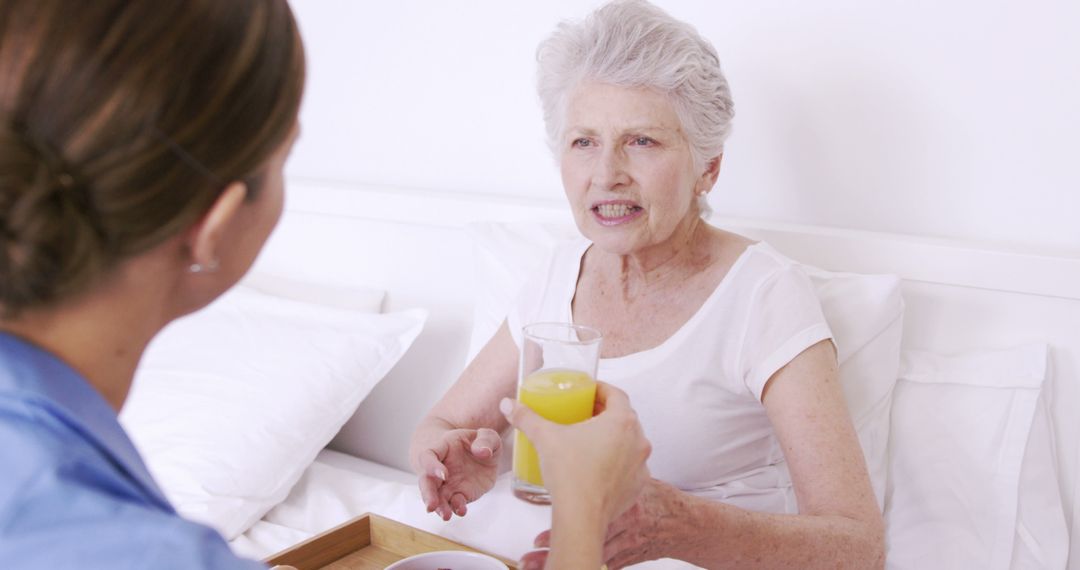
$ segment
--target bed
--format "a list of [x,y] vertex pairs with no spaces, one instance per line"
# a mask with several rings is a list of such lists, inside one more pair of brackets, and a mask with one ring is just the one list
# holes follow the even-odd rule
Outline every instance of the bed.
[[[291,180],[284,218],[243,286],[203,313],[176,322],[149,348],[122,419],[171,498],[184,514],[211,523],[244,555],[264,557],[364,512],[375,512],[510,558],[518,558],[547,525],[548,511],[512,499],[505,478],[463,518],[447,523],[423,512],[406,456],[411,428],[454,380],[498,317],[511,285],[536,254],[574,232],[563,202],[475,194]],[[785,254],[815,268],[848,313],[861,285],[894,283],[895,295],[862,296],[866,312],[889,301],[903,319],[880,316],[884,326],[863,336],[892,350],[851,354],[852,363],[888,373],[858,421],[865,453],[880,466],[874,480],[886,515],[889,568],[1080,568],[1080,555],[1069,562],[1070,544],[1080,544],[1080,528],[1075,527],[1080,453],[1080,369],[1080,258],[894,235],[716,217],[713,223],[770,243]],[[671,560],[642,566],[681,567]]]

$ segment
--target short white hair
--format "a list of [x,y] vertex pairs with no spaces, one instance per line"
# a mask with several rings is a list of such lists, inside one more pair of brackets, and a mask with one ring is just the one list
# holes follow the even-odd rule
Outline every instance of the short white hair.
[[645,0],[616,0],[603,6],[581,21],[565,21],[537,48],[538,92],[541,100],[549,145],[558,161],[560,154],[568,100],[575,88],[585,81],[594,81],[622,86],[655,88],[669,96],[686,135],[696,168],[703,168],[706,162],[720,155],[730,130],[734,108],[728,84],[722,73],[716,51],[692,26],[676,19]]

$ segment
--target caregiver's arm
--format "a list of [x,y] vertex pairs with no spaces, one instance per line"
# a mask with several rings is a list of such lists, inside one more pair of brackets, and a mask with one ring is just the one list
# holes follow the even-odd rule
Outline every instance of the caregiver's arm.
[[467,367],[457,381],[421,421],[413,435],[410,446],[410,464],[419,477],[421,495],[429,512],[436,511],[445,520],[450,520],[452,513],[463,517],[467,510],[466,504],[477,499],[493,487],[497,472],[501,442],[499,432],[507,426],[505,418],[499,413],[498,404],[503,397],[513,397],[515,393],[518,352],[505,321],[498,331]]
[[810,347],[772,376],[763,393],[763,402],[783,450],[799,505],[798,516],[752,512],[687,494],[657,480],[647,485],[636,505],[610,527],[604,557],[612,569],[638,561],[666,557],[679,558],[707,568],[881,568],[884,564],[883,522],[875,500],[863,458],[838,382],[835,352],[829,340]]

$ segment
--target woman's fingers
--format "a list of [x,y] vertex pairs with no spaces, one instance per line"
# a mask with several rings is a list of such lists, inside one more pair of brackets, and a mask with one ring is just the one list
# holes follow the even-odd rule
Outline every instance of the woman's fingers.
[[422,499],[428,512],[434,511],[439,504],[439,482],[428,475],[421,475],[418,481]]
[[429,449],[421,453],[419,460],[420,466],[425,474],[441,481],[445,481],[447,477],[446,467],[439,458],[435,451]]
[[543,570],[547,560],[549,551],[546,547],[541,549],[533,550],[525,553],[519,561],[519,567],[523,570]]
[[470,449],[473,455],[480,459],[490,459],[496,456],[500,449],[502,441],[498,433],[492,429],[484,428],[479,428],[477,432]]
[[439,489],[446,478],[446,468],[432,450],[426,450],[420,454],[419,463],[423,473],[419,478],[419,485],[422,499],[429,513],[434,510],[441,504]]
[[605,541],[602,557],[609,568],[617,568],[626,565],[626,545],[624,540],[628,535],[624,529],[614,534],[610,534]]
[[456,493],[451,496],[449,503],[453,513],[459,516],[465,516],[467,509],[467,505],[468,501],[464,495],[460,493]]
[[[420,478],[420,484],[421,492],[427,512],[435,512],[438,516],[444,520],[450,520],[452,512],[452,508],[448,502],[440,498],[439,482],[434,481],[431,477],[425,476]],[[433,499],[426,498],[429,496],[435,497]]]
[[550,529],[544,531],[537,535],[534,539],[534,547],[543,548],[550,547],[551,532]]

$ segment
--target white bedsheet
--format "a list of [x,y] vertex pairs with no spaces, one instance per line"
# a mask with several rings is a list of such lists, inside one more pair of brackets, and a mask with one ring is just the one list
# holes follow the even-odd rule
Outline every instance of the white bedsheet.
[[[437,515],[426,513],[420,498],[415,475],[335,451],[322,450],[284,501],[278,505],[246,532],[230,543],[235,551],[242,556],[263,559],[364,513],[374,513],[515,561],[532,548],[532,539],[550,525],[550,508],[526,503],[515,498],[510,491],[509,472],[499,478],[494,489],[478,501],[469,505],[467,516],[444,523]],[[679,561],[665,559],[632,566],[636,569],[690,569],[698,567]],[[1017,569],[1061,567],[1048,561],[1034,561],[1021,557],[1008,566]],[[889,567],[922,568],[921,564],[898,564],[893,559]]]
[[[515,560],[532,548],[532,539],[550,525],[550,508],[526,503],[515,498],[510,491],[508,473],[500,477],[494,489],[477,502],[470,504],[466,517],[444,522],[434,514],[426,513],[417,488],[414,475],[331,450],[323,450],[307,470],[287,498],[246,532],[230,543],[235,551],[244,556],[262,559],[366,512],[375,513],[476,548]],[[682,562],[664,560],[635,566],[635,568],[695,568]]]
[[437,532],[426,518],[414,515],[419,500],[414,477],[410,474],[334,451],[323,450],[309,467],[284,501],[276,506],[246,532],[230,543],[235,552],[253,558],[264,558],[366,512],[377,513],[433,532]]

